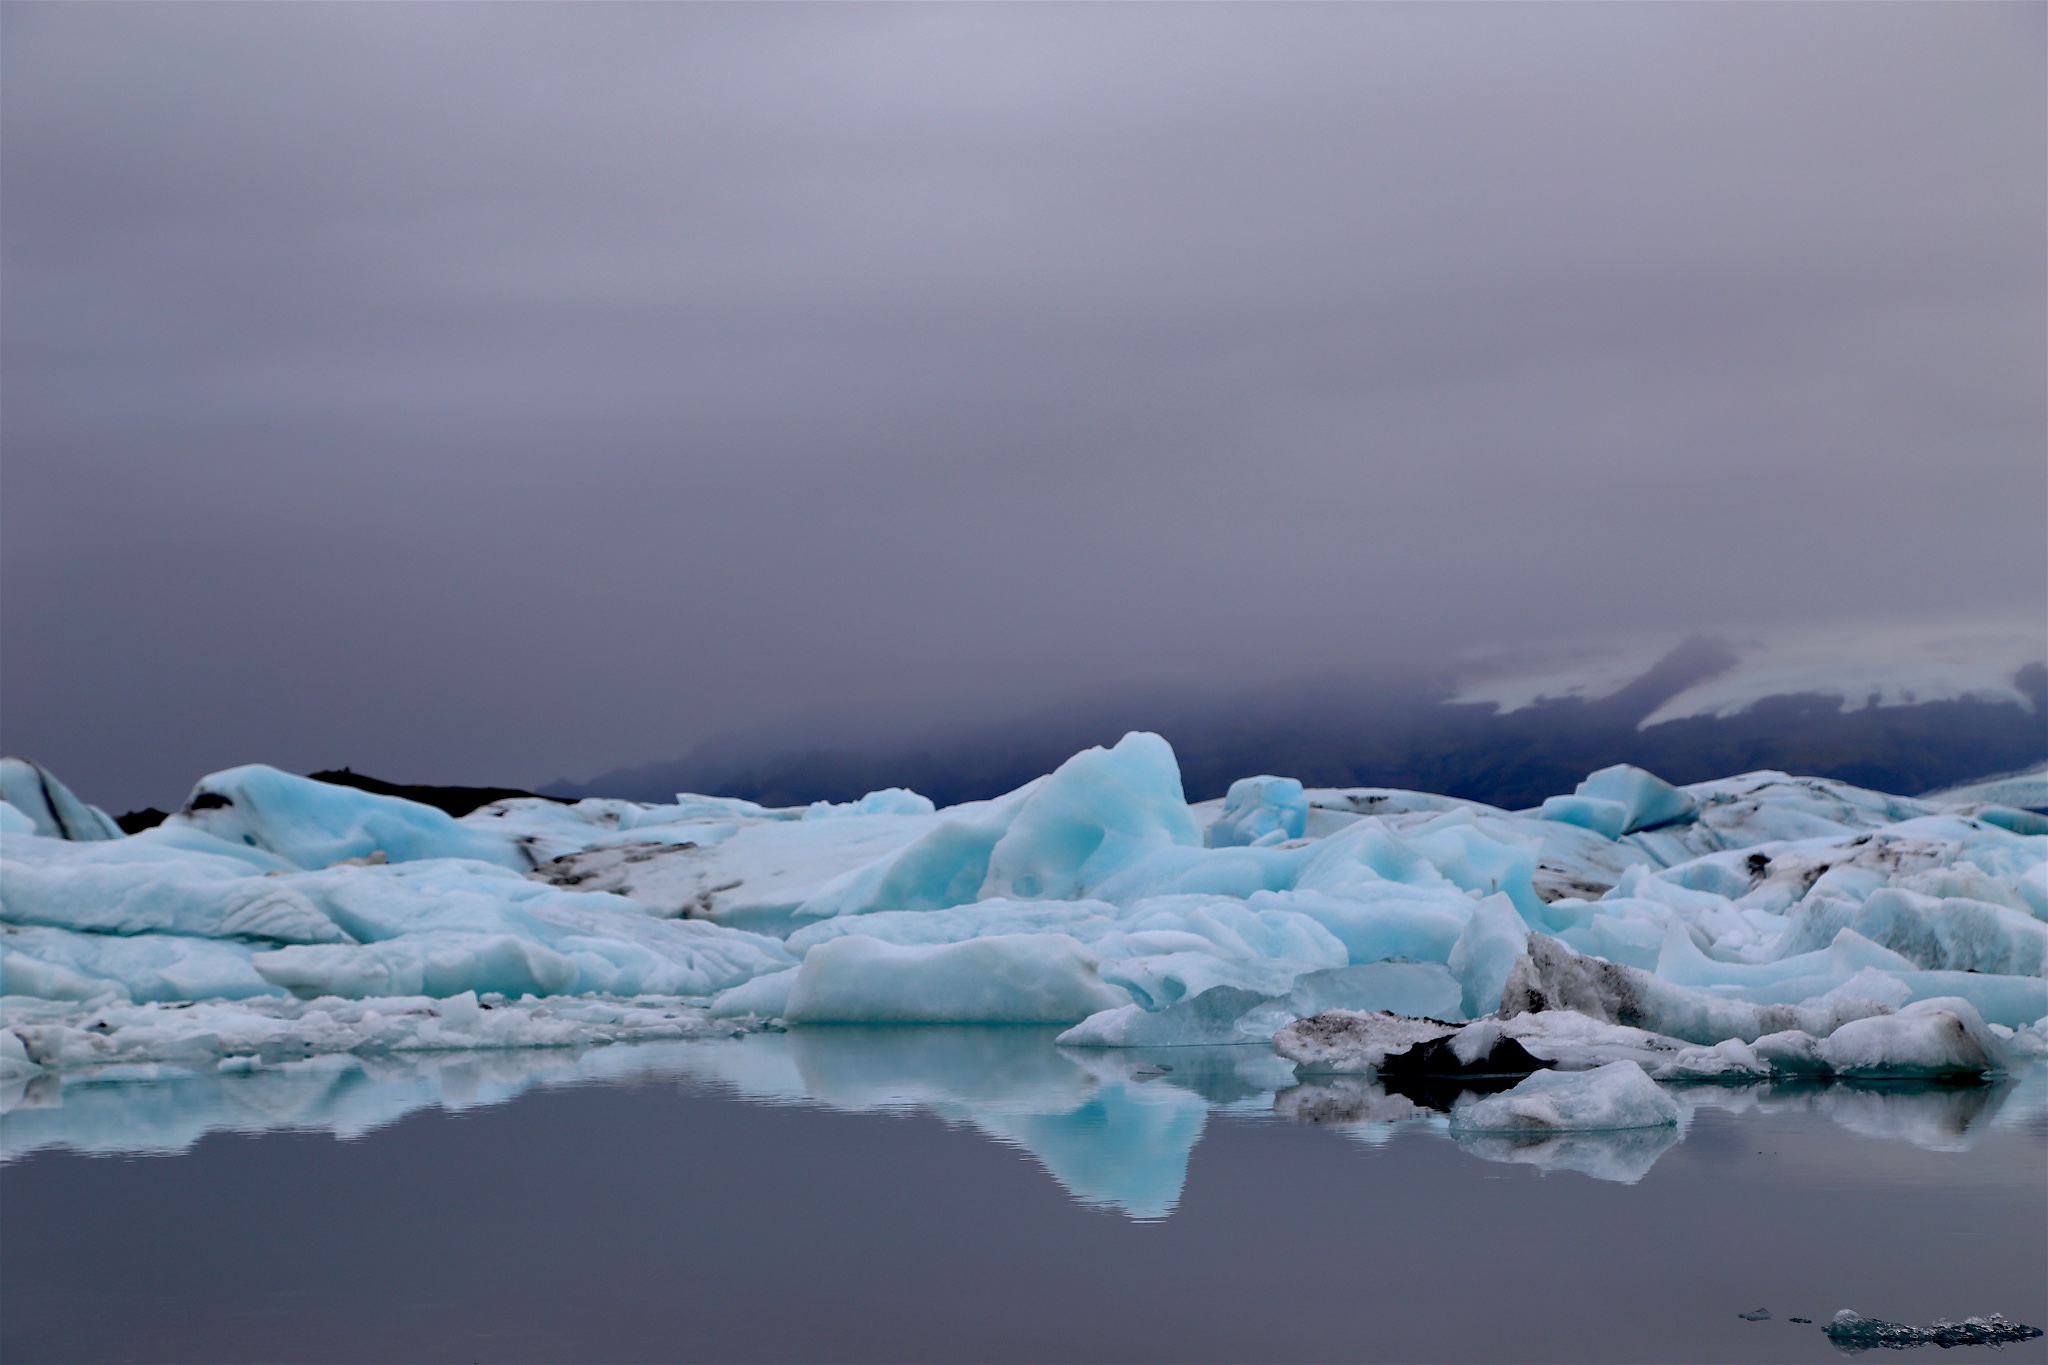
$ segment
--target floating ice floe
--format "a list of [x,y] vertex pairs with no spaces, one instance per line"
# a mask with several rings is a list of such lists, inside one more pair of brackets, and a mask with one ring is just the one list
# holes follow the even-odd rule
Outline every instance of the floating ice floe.
[[[1312,789],[1271,774],[1238,781],[1220,801],[1190,807],[1166,741],[1137,732],[999,798],[944,808],[898,788],[841,804],[774,811],[739,799],[682,794],[673,802],[503,800],[457,820],[434,808],[250,765],[203,778],[181,812],[126,838],[43,769],[12,759],[0,772],[0,1064],[45,1070],[146,1065],[215,1066],[286,1047],[237,1043],[289,1026],[315,1050],[395,1047],[383,1001],[502,999],[489,1026],[417,1025],[449,1048],[627,1040],[648,1008],[677,1027],[712,1029],[778,1020],[800,1030],[855,1023],[1060,1025],[1068,1048],[1261,1047],[1299,1064],[1301,1076],[1393,1074],[1449,1083],[1480,1075],[1590,1072],[1625,1060],[1659,1082],[1741,1084],[1777,1077],[1986,1077],[2048,1051],[2048,818],[2013,807],[1916,800],[1767,771],[1679,788],[1626,764],[1602,770],[1535,811],[1512,812],[1420,792]],[[587,1012],[588,1035],[562,1029],[569,1001]]]

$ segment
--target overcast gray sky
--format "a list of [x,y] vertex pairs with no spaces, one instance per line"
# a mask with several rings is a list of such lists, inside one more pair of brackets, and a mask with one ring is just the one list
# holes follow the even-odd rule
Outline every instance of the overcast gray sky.
[[1561,633],[1991,609],[2039,613],[2048,601],[2043,5],[6,5],[4,11],[4,738],[111,807],[178,800],[196,775],[240,761],[352,766],[401,779],[527,783],[677,755],[703,736],[836,700],[949,719],[1153,675],[1227,683]]

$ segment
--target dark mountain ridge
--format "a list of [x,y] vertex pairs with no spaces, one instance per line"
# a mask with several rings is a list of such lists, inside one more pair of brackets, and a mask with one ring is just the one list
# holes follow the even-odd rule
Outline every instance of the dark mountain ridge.
[[1219,796],[1235,778],[1267,772],[1295,777],[1312,786],[1389,786],[1430,791],[1515,809],[1571,789],[1587,772],[1618,762],[1634,763],[1682,784],[1764,767],[1828,777],[1903,795],[1935,790],[2048,759],[2048,669],[2029,663],[2013,679],[2033,705],[1968,700],[1845,710],[1841,698],[1809,694],[1770,697],[1730,717],[1695,717],[1637,728],[1663,701],[1730,666],[1734,655],[1719,641],[1700,637],[1681,644],[1635,681],[1604,698],[1546,701],[1504,714],[1491,704],[1452,703],[1453,681],[1447,673],[1309,679],[1252,692],[1213,695],[1189,689],[1129,689],[1089,697],[1008,720],[940,732],[900,744],[775,750],[769,740],[726,737],[677,760],[608,772],[586,783],[555,782],[541,789],[557,797],[603,796],[666,802],[679,790],[742,797],[773,806],[849,800],[885,786],[909,786],[943,805],[998,795],[1050,770],[1080,748],[1113,743],[1129,729],[1156,730],[1174,744],[1190,801]]

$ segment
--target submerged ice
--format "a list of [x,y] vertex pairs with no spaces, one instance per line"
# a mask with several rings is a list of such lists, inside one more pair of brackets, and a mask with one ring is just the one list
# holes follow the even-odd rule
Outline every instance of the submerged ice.
[[900,788],[792,810],[684,793],[673,802],[503,800],[457,820],[437,809],[250,765],[203,778],[180,813],[128,837],[45,770],[19,759],[0,764],[0,1071],[264,1065],[273,1057],[606,1042],[779,1021],[800,1031],[849,1024],[1058,1024],[1066,1048],[1106,1050],[1251,1045],[1311,1076],[1375,1077],[1384,1066],[1456,1079],[1493,1065],[1529,1079],[1453,1115],[1462,1132],[1497,1114],[1556,1133],[1620,1126],[1663,1086],[1825,1076],[1970,1078],[1998,1074],[2048,1050],[2048,817],[2010,806],[1916,800],[1767,771],[1679,788],[1627,765],[1605,769],[1533,810],[1515,812],[1418,792],[1310,789],[1282,775],[1243,778],[1221,800],[1189,805],[1168,743],[1136,732],[1001,797],[942,809]]

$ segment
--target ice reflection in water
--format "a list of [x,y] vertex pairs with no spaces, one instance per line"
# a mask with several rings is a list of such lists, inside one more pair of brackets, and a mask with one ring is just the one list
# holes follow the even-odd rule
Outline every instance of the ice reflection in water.
[[[504,1103],[538,1086],[665,1082],[711,1086],[752,1102],[813,1105],[853,1112],[927,1112],[1028,1152],[1075,1199],[1138,1219],[1166,1218],[1180,1201],[1189,1161],[1211,1109],[1335,1126],[1361,1141],[1379,1143],[1402,1131],[1435,1131],[1473,1156],[1633,1184],[1686,1135],[1688,1122],[1669,1128],[1525,1138],[1500,1134],[1449,1134],[1444,1116],[1355,1077],[1298,1085],[1289,1064],[1260,1047],[1094,1051],[1060,1049],[1042,1028],[811,1028],[739,1039],[564,1050],[328,1057],[247,1071],[43,1077],[0,1094],[0,1161],[49,1147],[101,1154],[168,1154],[185,1150],[208,1132],[320,1131],[351,1139],[428,1107],[456,1110]],[[2048,1120],[2048,1066],[1968,1087],[1819,1085],[1684,1088],[1676,1092],[1688,1111],[1816,1112],[1860,1137],[1963,1152],[1989,1131]]]

